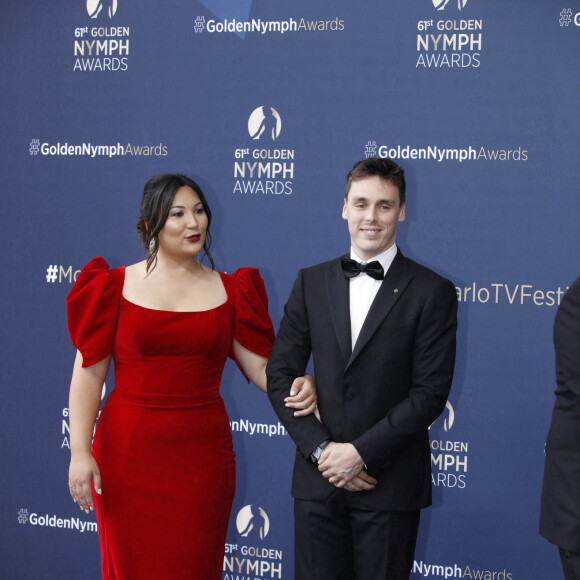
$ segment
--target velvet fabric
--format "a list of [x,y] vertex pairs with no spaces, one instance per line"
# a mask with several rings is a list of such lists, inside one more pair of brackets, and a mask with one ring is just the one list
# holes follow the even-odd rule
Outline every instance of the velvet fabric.
[[254,353],[268,357],[274,336],[267,309],[267,298],[263,282],[256,269],[243,268],[230,275],[220,274],[228,300],[214,309],[196,312],[174,312],[148,309],[129,302],[122,295],[124,267],[111,270],[102,258],[95,258],[82,270],[67,300],[69,329],[73,343],[83,355],[83,366],[90,366],[112,353],[116,385],[108,396],[98,422],[93,443],[93,453],[101,471],[102,495],[93,494],[100,538],[102,573],[104,579],[219,579],[221,574],[228,521],[235,488],[235,457],[228,417],[218,390],[227,356],[233,357],[233,339]]

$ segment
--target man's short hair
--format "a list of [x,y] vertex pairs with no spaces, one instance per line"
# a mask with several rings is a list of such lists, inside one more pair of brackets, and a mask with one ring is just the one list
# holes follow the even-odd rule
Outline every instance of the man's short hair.
[[390,159],[382,158],[370,157],[357,162],[347,176],[346,183],[345,199],[347,199],[352,182],[366,177],[377,176],[386,181],[390,182],[398,188],[399,193],[400,205],[405,204],[406,185],[404,175],[404,169]]

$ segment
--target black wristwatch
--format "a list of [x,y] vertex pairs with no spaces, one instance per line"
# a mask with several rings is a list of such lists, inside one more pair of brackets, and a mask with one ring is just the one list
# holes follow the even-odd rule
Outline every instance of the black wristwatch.
[[311,453],[310,458],[313,463],[317,464],[325,448],[330,442],[330,440],[325,440],[317,446],[315,450]]

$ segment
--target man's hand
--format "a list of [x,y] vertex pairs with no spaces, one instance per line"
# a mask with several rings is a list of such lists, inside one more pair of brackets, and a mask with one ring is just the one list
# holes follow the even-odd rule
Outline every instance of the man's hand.
[[344,488],[349,491],[373,490],[378,482],[363,469],[364,462],[354,446],[350,443],[346,444],[331,442],[326,447],[322,454],[318,463],[318,467],[324,477],[326,478],[338,488]]
[[359,487],[366,481],[359,476],[363,470],[364,462],[355,447],[349,443],[340,443],[332,442],[327,445],[322,454],[318,463],[318,468],[322,475],[337,487],[341,488],[357,478],[352,487]]
[[375,489],[378,480],[367,474],[363,468],[359,474],[344,486],[344,489],[351,491],[356,491],[371,490]]

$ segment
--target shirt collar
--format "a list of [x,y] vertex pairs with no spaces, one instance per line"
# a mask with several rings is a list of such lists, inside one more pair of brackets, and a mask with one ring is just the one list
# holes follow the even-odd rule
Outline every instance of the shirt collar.
[[378,261],[381,265],[385,273],[386,274],[395,257],[397,253],[397,247],[395,243],[392,246],[380,254],[367,261],[362,260],[355,252],[351,245],[350,258],[360,263],[365,263],[373,261]]

